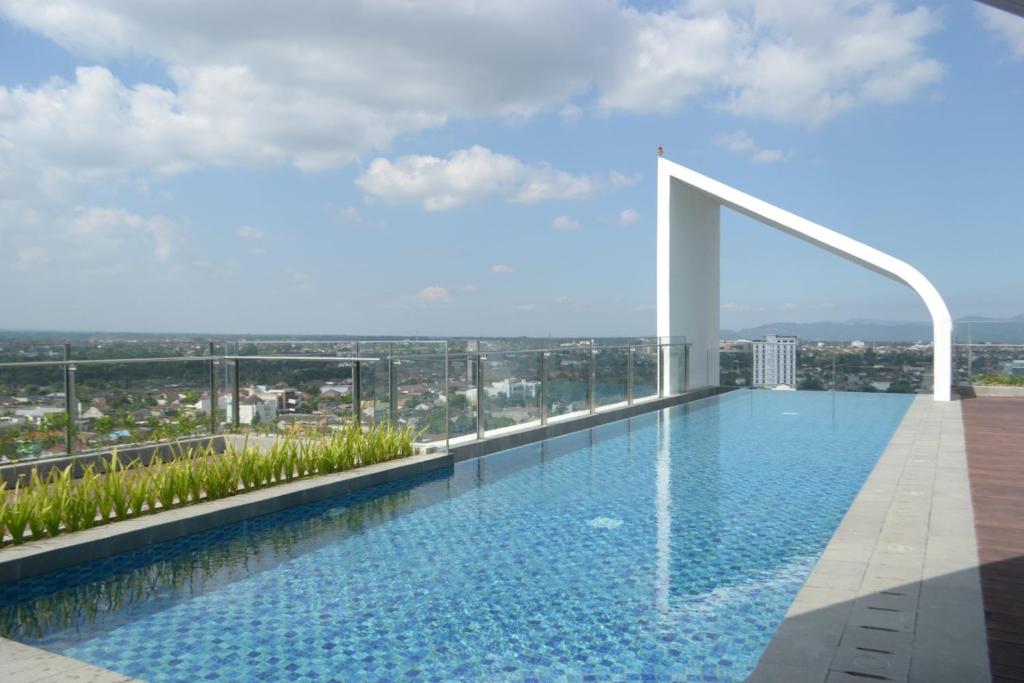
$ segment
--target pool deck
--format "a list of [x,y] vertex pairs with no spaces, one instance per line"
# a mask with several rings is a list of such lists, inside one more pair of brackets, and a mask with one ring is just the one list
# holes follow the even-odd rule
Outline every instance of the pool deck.
[[962,402],[976,529],[990,663],[994,681],[1024,681],[1024,398],[978,398]]
[[750,680],[759,683],[902,681],[920,683],[969,683],[991,681],[965,435],[962,402],[936,403],[928,396],[917,397],[785,617]]

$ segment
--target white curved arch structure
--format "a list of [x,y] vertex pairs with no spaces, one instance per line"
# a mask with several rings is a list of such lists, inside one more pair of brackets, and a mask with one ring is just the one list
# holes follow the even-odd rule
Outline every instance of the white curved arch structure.
[[[689,387],[718,384],[719,366],[720,207],[725,206],[769,226],[822,248],[910,287],[922,298],[933,320],[934,400],[949,401],[951,397],[951,346],[952,324],[948,308],[937,290],[917,269],[892,256],[663,158],[658,159],[657,269],[657,330],[660,337],[685,337],[692,343]],[[665,386],[672,392],[679,391],[680,374],[673,369],[673,358],[663,364]]]

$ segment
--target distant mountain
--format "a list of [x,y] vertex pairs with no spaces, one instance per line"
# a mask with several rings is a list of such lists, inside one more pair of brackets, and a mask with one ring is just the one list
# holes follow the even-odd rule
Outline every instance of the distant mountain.
[[[790,322],[778,322],[736,330],[721,330],[722,339],[759,339],[769,334],[795,335],[806,341],[826,341],[837,342],[859,340],[874,342],[911,342],[932,340],[932,327],[930,322],[908,322],[853,319],[846,321],[829,321],[804,323]],[[958,341],[966,341],[969,320],[972,341],[976,343],[994,342],[1013,343],[1024,343],[1024,314],[1002,319],[971,316],[954,321],[954,335]]]

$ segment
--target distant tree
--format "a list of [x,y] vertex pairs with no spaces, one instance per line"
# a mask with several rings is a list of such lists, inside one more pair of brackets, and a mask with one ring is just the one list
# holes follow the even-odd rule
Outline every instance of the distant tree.
[[486,429],[496,429],[511,426],[515,424],[515,421],[511,418],[504,416],[493,416],[489,414],[486,416],[485,423]]
[[827,389],[821,379],[813,377],[809,378],[806,378],[799,383],[797,388],[801,390],[821,391]]
[[915,393],[914,387],[907,380],[898,380],[892,383],[891,383],[887,390],[887,393]]
[[114,429],[114,420],[109,416],[103,416],[96,419],[93,424],[93,430],[101,435],[106,436],[110,434]]

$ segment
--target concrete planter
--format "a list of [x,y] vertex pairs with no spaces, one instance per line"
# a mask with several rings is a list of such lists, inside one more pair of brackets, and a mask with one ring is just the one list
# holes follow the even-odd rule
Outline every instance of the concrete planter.
[[1015,397],[1024,398],[1024,386],[983,385],[974,384],[970,386],[975,396],[980,397]]

